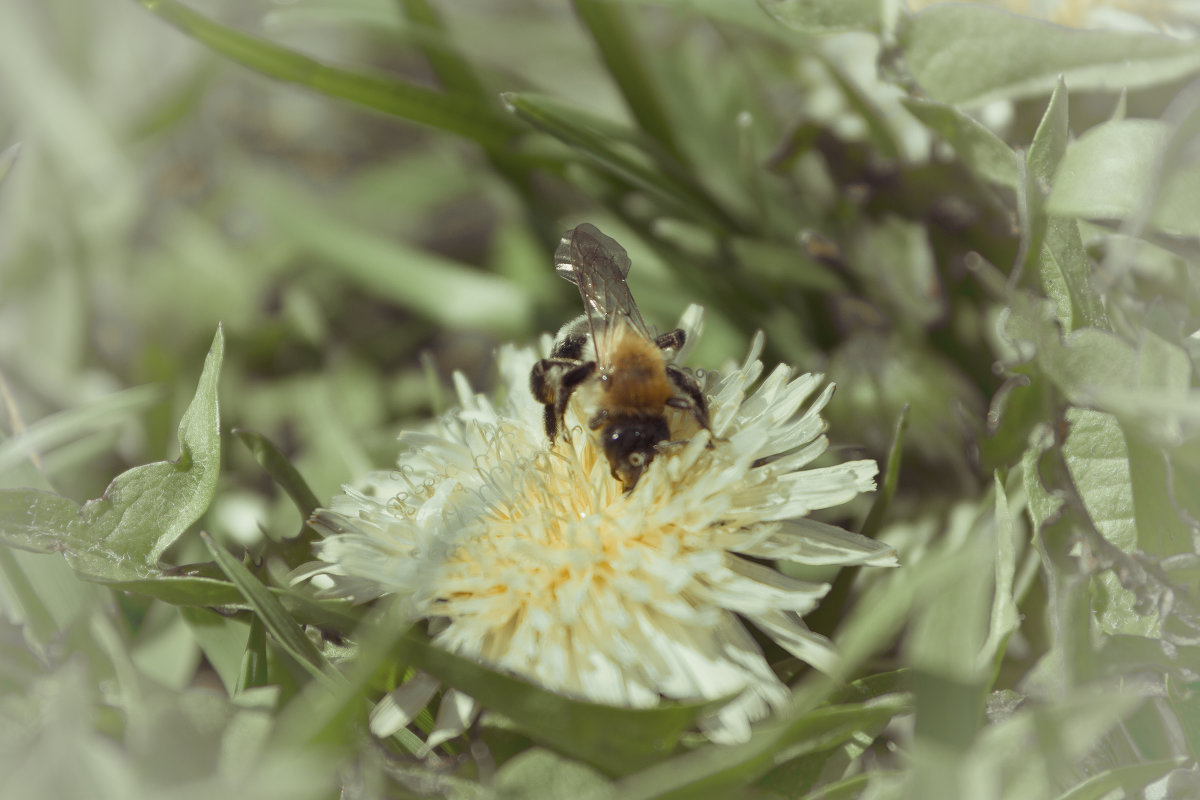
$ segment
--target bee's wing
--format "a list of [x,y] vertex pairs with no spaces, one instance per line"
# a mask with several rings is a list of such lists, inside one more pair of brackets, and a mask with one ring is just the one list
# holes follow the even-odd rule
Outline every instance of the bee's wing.
[[598,364],[602,367],[607,363],[611,343],[622,323],[628,325],[637,333],[649,339],[655,338],[643,319],[625,280],[631,265],[627,252],[615,240],[599,231],[595,226],[584,222],[564,235],[555,253],[556,272],[562,277],[578,286],[588,320]]

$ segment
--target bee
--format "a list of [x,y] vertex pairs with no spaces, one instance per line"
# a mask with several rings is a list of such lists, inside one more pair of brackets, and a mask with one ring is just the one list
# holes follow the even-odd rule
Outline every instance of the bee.
[[632,262],[620,244],[586,222],[566,233],[555,253],[555,272],[578,287],[586,313],[561,328],[550,356],[534,365],[530,380],[533,396],[544,405],[545,431],[552,444],[560,433],[569,437],[563,418],[573,396],[582,406],[589,430],[596,432],[614,477],[630,491],[654,457],[671,438],[666,410],[677,409],[690,414],[702,429],[710,430],[707,404],[697,380],[672,362],[686,341],[682,328],[657,336],[646,325],[625,281]]

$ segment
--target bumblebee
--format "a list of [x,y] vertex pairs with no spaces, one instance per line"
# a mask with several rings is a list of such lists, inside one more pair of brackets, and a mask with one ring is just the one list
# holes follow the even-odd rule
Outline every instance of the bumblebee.
[[539,361],[530,373],[533,396],[544,405],[545,431],[552,444],[560,433],[570,436],[563,419],[572,397],[580,403],[589,429],[597,434],[613,475],[627,491],[632,489],[652,459],[671,438],[667,409],[678,409],[691,415],[701,428],[709,429],[708,407],[697,380],[672,362],[686,340],[682,328],[657,336],[646,326],[625,280],[631,265],[627,252],[617,242],[586,222],[565,234],[555,254],[556,273],[578,287],[586,313],[561,328],[550,357]]

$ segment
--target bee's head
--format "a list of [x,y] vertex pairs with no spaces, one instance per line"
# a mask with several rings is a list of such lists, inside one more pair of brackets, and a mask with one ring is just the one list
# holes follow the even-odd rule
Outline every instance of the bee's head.
[[621,419],[612,422],[603,430],[602,438],[605,454],[610,464],[612,475],[623,483],[625,490],[631,490],[656,453],[657,445],[669,439],[670,433],[664,417]]

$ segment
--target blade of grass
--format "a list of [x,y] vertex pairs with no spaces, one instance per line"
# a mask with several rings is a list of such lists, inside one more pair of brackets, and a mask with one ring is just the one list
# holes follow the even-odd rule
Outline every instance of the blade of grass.
[[302,515],[306,518],[319,506],[320,502],[307,483],[292,464],[268,438],[256,432],[235,427],[232,432],[252,453],[259,464],[288,495],[293,501]]
[[380,75],[330,66],[295,51],[217,23],[173,0],[138,0],[144,7],[169,24],[218,53],[271,78],[304,86],[321,93],[437,129],[463,136],[488,148],[499,148],[516,131],[510,120],[478,99],[459,92],[437,92]]
[[901,156],[900,145],[887,120],[885,115],[876,103],[846,72],[839,63],[828,55],[819,47],[813,47],[810,53],[821,63],[842,93],[849,106],[860,115],[867,128],[870,139],[882,157],[889,160],[898,160]]
[[571,698],[551,692],[525,680],[499,672],[467,658],[453,654],[434,645],[421,633],[411,629],[398,640],[393,655],[399,663],[412,664],[511,719],[529,736],[565,755],[579,759],[611,775],[624,775],[660,761],[675,749],[682,734],[697,718],[727,702],[731,698],[687,703],[667,703],[651,708],[621,708]]
[[666,106],[656,91],[657,83],[634,36],[624,8],[607,0],[575,0],[574,5],[576,13],[595,43],[610,75],[620,90],[631,113],[643,131],[656,141],[676,160],[682,161],[682,155],[671,125],[664,111]]
[[149,385],[136,387],[112,394],[86,405],[62,411],[33,423],[16,435],[0,443],[0,474],[27,458],[35,459],[43,452],[98,429],[111,426],[151,406],[163,396],[163,388]]
[[[726,232],[738,232],[741,228],[728,214],[699,190],[657,170],[649,165],[650,158],[636,159],[626,149],[618,149],[612,136],[602,132],[582,111],[566,108],[546,98],[528,94],[504,93],[502,98],[512,112],[520,118],[578,151],[605,171],[658,198],[693,219]],[[624,138],[631,143],[633,137],[627,134]]]
[[887,510],[898,484],[900,463],[902,459],[902,449],[904,434],[908,425],[910,407],[907,403],[903,408],[897,420],[880,491],[860,531],[864,536],[873,537],[878,533]]
[[21,151],[21,142],[16,142],[0,152],[0,183],[1,185],[8,174],[17,161]]
[[267,685],[269,681],[268,676],[266,645],[266,632],[265,627],[260,617],[256,616],[251,619],[249,636],[243,658],[237,689],[239,694],[247,690]]
[[[460,56],[458,51],[448,47],[422,46],[422,51],[427,59],[445,90],[483,99],[488,96],[488,90],[471,64]],[[401,8],[402,12],[410,21],[433,31],[444,32],[445,27],[438,11],[425,0],[399,0],[398,4]]]
[[242,563],[221,547],[206,533],[202,532],[201,537],[216,562],[252,606],[265,627],[282,648],[316,678],[331,688],[338,686],[342,681],[332,667],[283,606],[262,583],[258,581]]
[[[393,650],[408,629],[409,623],[396,602],[384,601],[372,610],[351,637],[358,645],[358,654],[349,665],[342,681],[332,692],[315,685],[306,686],[282,709],[276,728],[276,744],[286,749],[319,742],[345,742],[344,728],[364,722],[372,704],[367,694],[378,688],[378,679],[381,673],[394,668]],[[392,736],[410,753],[421,751],[423,743],[413,732],[403,729]]]

